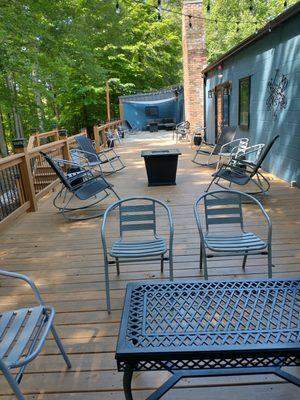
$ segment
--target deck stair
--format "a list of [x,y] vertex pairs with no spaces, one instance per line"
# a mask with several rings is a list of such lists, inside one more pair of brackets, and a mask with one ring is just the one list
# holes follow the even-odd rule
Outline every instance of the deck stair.
[[36,164],[33,169],[33,177],[35,192],[38,193],[58,178],[57,177],[56,175],[53,171],[50,166],[45,165],[39,158],[37,161],[36,159]]

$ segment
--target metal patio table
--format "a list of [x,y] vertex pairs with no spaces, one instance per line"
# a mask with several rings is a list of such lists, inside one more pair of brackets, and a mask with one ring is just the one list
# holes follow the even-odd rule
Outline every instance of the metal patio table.
[[128,283],[127,288],[116,353],[118,370],[124,372],[123,383],[126,400],[132,400],[131,383],[133,371],[142,371],[167,370],[173,375],[147,399],[158,400],[182,378],[189,377],[259,374],[274,374],[296,385],[300,386],[300,379],[281,368],[287,366],[300,366],[300,279],[272,279],[267,280],[202,281],[154,282]]

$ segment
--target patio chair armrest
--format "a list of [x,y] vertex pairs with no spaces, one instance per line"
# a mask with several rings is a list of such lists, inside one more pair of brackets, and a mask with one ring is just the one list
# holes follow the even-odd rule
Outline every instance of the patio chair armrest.
[[233,149],[237,149],[242,139],[246,139],[244,138],[238,138],[226,143],[221,146],[219,154],[220,153],[225,152],[224,149],[227,149],[225,148],[230,147],[231,151],[230,152],[231,154]]
[[97,154],[90,152],[89,152],[85,150],[77,150],[80,152],[87,155],[91,156],[95,158],[95,161],[99,161],[99,158]]
[[13,272],[2,270],[0,270],[0,276],[10,277],[13,278],[25,281],[26,283],[30,285],[31,289],[32,289],[34,294],[40,305],[45,305],[40,293],[33,280],[25,275]]
[[267,224],[267,228],[268,234],[267,232],[268,240],[268,244],[271,244],[272,236],[272,222],[268,214],[265,209],[259,201],[253,196],[249,194],[245,193],[243,193],[244,196],[250,198],[254,204],[255,203],[258,206]]
[[80,160],[80,165],[84,164],[85,163],[87,164],[88,162],[86,157],[85,152],[80,149],[72,149],[74,150],[70,150],[70,152],[72,160],[73,160],[72,155],[73,153],[75,158],[77,156]]
[[[239,168],[235,165],[230,164],[233,162],[237,162],[240,166],[241,165],[245,167],[248,167],[253,170],[256,166],[256,164],[251,162],[251,161],[244,160],[238,157],[233,157],[231,161],[229,162],[228,166],[236,168],[236,167]],[[245,169],[244,170],[245,172]]]
[[[109,188],[114,186],[108,182],[105,178],[103,174],[100,172],[94,175],[91,171],[87,171],[86,176],[89,175],[88,179],[84,180],[84,181],[73,186],[72,189],[74,190],[78,189],[84,185],[84,184],[89,183],[93,181],[98,180],[100,179],[106,183]],[[84,175],[82,176],[79,175],[78,178],[83,177],[84,177]]]
[[[234,173],[238,175],[245,176],[245,174],[251,175],[252,171],[250,171],[245,168],[240,167],[237,165],[235,165],[230,162],[231,163],[226,164],[222,164],[222,165],[220,168],[213,176],[218,173],[218,171],[220,171],[225,169],[229,169]],[[234,159],[230,160],[233,161]]]
[[59,158],[53,158],[54,161],[59,163],[65,165],[81,168],[81,165],[74,161],[70,160],[63,159]]
[[97,154],[106,153],[113,151],[113,148],[106,148],[104,149],[100,152]]
[[68,180],[72,181],[72,180],[76,179],[79,175],[89,175],[94,176],[92,173],[88,164],[80,164],[74,161],[71,161],[63,159],[55,158],[54,160],[60,164],[66,165],[78,168],[81,172],[81,174],[78,172],[77,176],[71,177],[68,176]]

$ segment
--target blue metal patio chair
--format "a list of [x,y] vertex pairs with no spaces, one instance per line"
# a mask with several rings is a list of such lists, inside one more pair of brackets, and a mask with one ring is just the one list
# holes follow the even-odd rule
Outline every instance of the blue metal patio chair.
[[[161,274],[163,271],[165,259],[169,261],[169,274],[171,281],[173,278],[173,238],[174,232],[173,221],[170,209],[164,202],[150,197],[130,197],[118,201],[109,206],[104,215],[102,225],[102,241],[104,260],[107,309],[109,313],[111,311],[109,285],[109,265],[116,264],[118,276],[120,272],[120,263],[139,262],[142,258],[146,261],[160,260],[161,264]],[[118,211],[120,236],[118,240],[114,241],[108,248],[106,231],[107,229],[107,221],[110,215],[114,210]],[[159,208],[167,215],[169,235],[169,241],[168,246],[165,239],[158,234],[158,221],[157,210]],[[132,237],[129,233],[134,233],[139,234]],[[167,258],[166,256],[167,251],[169,253]]]
[[[88,164],[90,168],[99,168],[100,172],[107,174],[111,174],[121,170],[126,167],[125,166],[121,159],[121,157],[115,152],[114,148],[106,148],[101,151],[97,153],[95,148],[91,139],[86,136],[76,136],[75,139],[80,148],[81,149],[77,149],[78,152],[82,152],[86,158]],[[103,166],[107,165],[110,167],[110,171],[103,171]]]
[[[224,145],[226,147],[226,153],[230,153],[231,149],[235,148],[239,143],[234,141],[236,133],[236,127],[223,127],[220,137],[218,139],[217,143],[213,145],[208,143],[204,140],[202,140],[200,146],[196,150],[194,158],[193,157],[192,162],[201,166],[212,166],[216,164],[216,161],[211,161],[212,157],[219,154]],[[203,155],[207,157],[207,161],[205,162],[198,161],[198,157]]]
[[[51,332],[68,368],[71,368],[71,363],[53,323],[55,312],[52,306],[46,306],[43,301],[39,291],[32,280],[26,276],[16,273],[0,270],[0,276],[15,278],[24,281],[29,284],[39,304],[37,306],[10,311],[0,312],[0,369],[3,373],[18,400],[26,400],[19,386],[27,364],[34,360],[41,351],[45,343],[48,333]],[[16,376],[10,371],[18,368]]]
[[120,144],[122,143],[121,139],[121,135],[119,133],[118,129],[113,129],[115,130],[109,129],[108,128],[105,134],[106,136],[106,142],[108,147],[115,147],[116,142],[118,142]]
[[[204,269],[204,277],[208,280],[207,262],[207,258],[218,257],[222,257],[243,256],[243,260],[242,267],[245,268],[248,255],[262,254],[268,256],[268,277],[272,278],[272,251],[271,247],[272,231],[272,224],[270,218],[259,201],[252,196],[235,190],[215,190],[202,195],[194,202],[194,212],[200,237],[200,270]],[[244,198],[256,206],[255,215],[259,215],[263,218],[259,225],[262,226],[264,220],[267,233],[265,241],[260,235],[254,232],[249,232],[244,229],[245,222],[243,215],[243,206],[242,201]]]
[[[271,141],[260,150],[260,156],[254,160],[250,158],[243,160],[240,156],[238,159],[234,158],[227,164],[223,164],[212,176],[213,177],[206,191],[207,193],[213,183],[225,189],[227,188],[218,181],[223,180],[229,182],[229,187],[233,184],[244,186],[251,182],[258,187],[258,191],[246,192],[249,194],[264,194],[270,189],[270,183],[260,171],[261,166],[274,144],[279,137],[277,134]],[[247,154],[250,157],[250,149]]]
[[[74,217],[74,211],[86,210],[86,211],[102,201],[109,195],[109,191],[113,192],[118,199],[120,198],[113,188],[113,186],[100,174],[94,176],[90,170],[81,169],[83,168],[72,161],[61,159],[52,158],[47,153],[40,152],[52,168],[62,183],[62,187],[53,200],[53,204],[67,220],[83,220],[100,217],[105,213],[98,210],[92,215]],[[77,172],[65,172],[65,168],[72,168],[77,167]],[[76,199],[85,203],[81,206],[75,204],[71,206]],[[66,197],[69,193],[69,198]],[[100,198],[97,196],[101,194]]]
[[188,121],[183,121],[179,123],[178,123],[173,131],[173,141],[174,139],[174,134],[176,137],[176,143],[179,141],[188,140],[189,138],[190,126],[190,122]]
[[249,140],[248,138],[238,138],[240,139],[235,139],[230,142],[223,145],[221,147],[218,154],[218,159],[216,167],[216,170],[218,170],[223,158],[226,158],[230,160],[237,157],[243,157],[244,154],[247,148],[248,148]]

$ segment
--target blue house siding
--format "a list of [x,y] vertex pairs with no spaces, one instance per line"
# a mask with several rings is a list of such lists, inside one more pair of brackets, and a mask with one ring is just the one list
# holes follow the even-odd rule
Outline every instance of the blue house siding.
[[[300,186],[300,49],[300,12],[298,14],[285,21],[271,32],[223,61],[223,78],[218,78],[217,68],[207,72],[206,91],[206,114],[207,140],[213,144],[215,137],[215,103],[214,98],[208,98],[207,92],[219,84],[230,81],[232,85],[232,89],[230,97],[230,126],[238,126],[239,80],[244,77],[251,76],[250,104],[250,125],[248,130],[238,128],[237,137],[249,137],[251,144],[266,143],[277,134],[281,135],[263,165],[264,169],[289,182],[294,181]],[[279,78],[283,74],[287,76],[288,84],[286,89],[287,107],[278,111],[275,118],[272,111],[267,110],[266,102],[269,95],[267,83],[275,76],[277,68],[279,71],[277,77]]]

